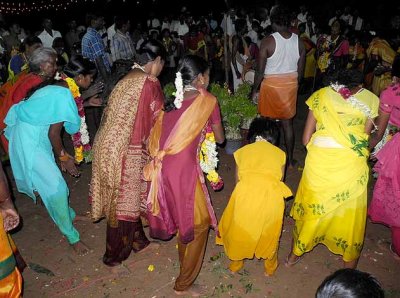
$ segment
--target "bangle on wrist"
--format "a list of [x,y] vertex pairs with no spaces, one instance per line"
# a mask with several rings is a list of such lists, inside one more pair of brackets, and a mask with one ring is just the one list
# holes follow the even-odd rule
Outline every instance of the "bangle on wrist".
[[69,160],[70,158],[70,156],[62,150],[60,156],[59,155],[59,159],[61,162],[65,162]]

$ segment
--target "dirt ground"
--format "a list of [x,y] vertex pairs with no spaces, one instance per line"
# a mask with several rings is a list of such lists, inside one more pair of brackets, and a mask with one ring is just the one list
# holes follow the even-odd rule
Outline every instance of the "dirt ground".
[[[102,264],[102,256],[104,252],[106,223],[102,221],[96,224],[89,221],[80,221],[76,223],[82,239],[91,249],[91,253],[83,257],[76,256],[51,219],[43,206],[34,204],[30,198],[18,193],[13,182],[12,186],[16,205],[23,220],[22,227],[13,233],[13,237],[29,267],[24,272],[24,297],[175,297],[172,287],[179,270],[178,254],[175,238],[168,242],[161,242],[160,248],[136,254],[132,253],[128,260],[120,266],[111,269]],[[275,275],[267,278],[263,273],[263,262],[256,259],[246,261],[244,270],[233,276],[227,270],[228,260],[223,252],[223,247],[215,245],[215,233],[211,230],[203,265],[197,282],[207,286],[209,297],[313,297],[318,286],[325,277],[341,267],[341,257],[332,254],[326,247],[321,245],[303,257],[297,265],[289,269],[282,264],[289,251],[293,221],[289,216],[285,216],[279,250],[280,265]],[[358,269],[372,273],[382,284],[388,297],[400,297],[400,262],[395,260],[384,243],[391,240],[389,228],[367,222],[365,242]],[[224,177],[225,185],[223,190],[217,193],[210,191],[216,214],[220,218],[234,186],[234,164],[232,155],[227,155],[223,149],[220,149],[220,174]],[[70,204],[80,215],[89,211],[88,198],[88,185],[90,181],[91,165],[81,165],[82,176],[78,179],[65,176],[71,191]],[[301,164],[298,169],[287,173],[286,182],[295,193],[300,177],[305,154],[300,142],[306,111],[303,96],[299,100],[299,112],[295,119],[296,135],[295,157]],[[285,213],[288,214],[293,200],[288,200]],[[12,180],[9,166],[5,168]],[[371,189],[374,181],[369,184]]]

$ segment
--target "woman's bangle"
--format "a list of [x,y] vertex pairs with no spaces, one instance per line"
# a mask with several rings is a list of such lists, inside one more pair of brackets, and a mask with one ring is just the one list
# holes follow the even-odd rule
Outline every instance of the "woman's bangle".
[[71,158],[67,155],[62,155],[64,156],[60,156],[59,159],[61,162],[65,162],[69,160]]
[[62,149],[60,156],[59,155],[59,159],[61,162],[65,162],[69,160],[70,158],[69,154],[65,153],[64,149],[63,151]]

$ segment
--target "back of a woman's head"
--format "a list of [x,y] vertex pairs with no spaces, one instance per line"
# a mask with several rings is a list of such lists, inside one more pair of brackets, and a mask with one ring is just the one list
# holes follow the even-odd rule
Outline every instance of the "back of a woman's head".
[[142,44],[138,52],[137,53],[137,63],[142,66],[148,63],[149,62],[153,61],[159,56],[164,62],[166,59],[167,53],[165,48],[163,44],[160,42],[154,39],[149,39]]
[[21,45],[21,51],[25,51],[26,47],[30,47],[36,44],[38,44],[42,45],[42,42],[39,37],[35,36],[29,36],[27,37],[26,37]]
[[56,51],[52,48],[46,47],[40,47],[32,52],[31,56],[29,58],[29,68],[31,72],[39,73],[41,70],[40,66],[44,63],[49,61],[49,60],[53,58],[56,59],[57,55]]
[[353,269],[339,269],[324,280],[317,290],[315,298],[384,298],[384,292],[379,283],[373,276],[368,273]]
[[251,144],[255,142],[257,137],[260,137],[275,145],[277,144],[279,136],[279,129],[277,123],[274,121],[264,117],[258,117],[254,118],[250,125],[248,134],[247,138]]
[[196,79],[199,74],[203,74],[208,70],[209,66],[207,62],[207,61],[200,57],[195,55],[185,55],[181,60],[178,67],[178,72],[180,72],[182,76],[183,86],[185,86],[189,85]]
[[391,75],[396,77],[399,78],[400,78],[400,54],[399,54],[397,55],[396,55],[393,61],[392,66]]
[[85,76],[90,74],[94,75],[96,72],[96,66],[94,63],[80,55],[76,55],[72,56],[69,62],[64,67],[63,72],[69,77],[73,78],[79,75],[83,75]]
[[344,69],[333,73],[325,78],[325,81],[324,79],[326,85],[332,83],[337,83],[341,85],[344,85],[350,89],[363,84],[364,78],[363,74],[361,71],[354,69]]

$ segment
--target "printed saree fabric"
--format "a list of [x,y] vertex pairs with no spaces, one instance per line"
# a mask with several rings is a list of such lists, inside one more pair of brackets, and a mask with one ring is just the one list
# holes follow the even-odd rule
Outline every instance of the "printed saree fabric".
[[[367,118],[362,112],[356,109],[331,88],[325,87],[316,92],[307,100],[307,104],[317,120],[316,130],[307,146],[308,151],[305,166],[298,190],[291,211],[291,215],[296,221],[293,233],[294,241],[293,252],[299,256],[311,250],[319,243],[325,244],[333,253],[342,255],[344,261],[351,261],[357,259],[362,249],[365,229],[367,202],[367,185],[369,177],[369,169],[367,163],[368,153],[368,136],[364,131]],[[353,96],[370,108],[372,118],[376,117],[378,112],[379,99],[368,90],[363,89]],[[337,146],[319,146],[317,140],[324,137],[333,139]]]
[[118,220],[137,221],[141,213],[141,205],[145,206],[145,201],[147,197],[147,184],[142,178],[142,170],[148,159],[146,144],[152,124],[163,104],[163,96],[160,84],[156,78],[145,75],[134,75],[123,78],[116,86],[112,92],[105,110],[99,130],[95,138],[93,149],[95,154],[92,166],[92,178],[90,188],[90,199],[92,206],[92,219],[97,220],[106,217],[110,226],[114,227],[118,226]]

